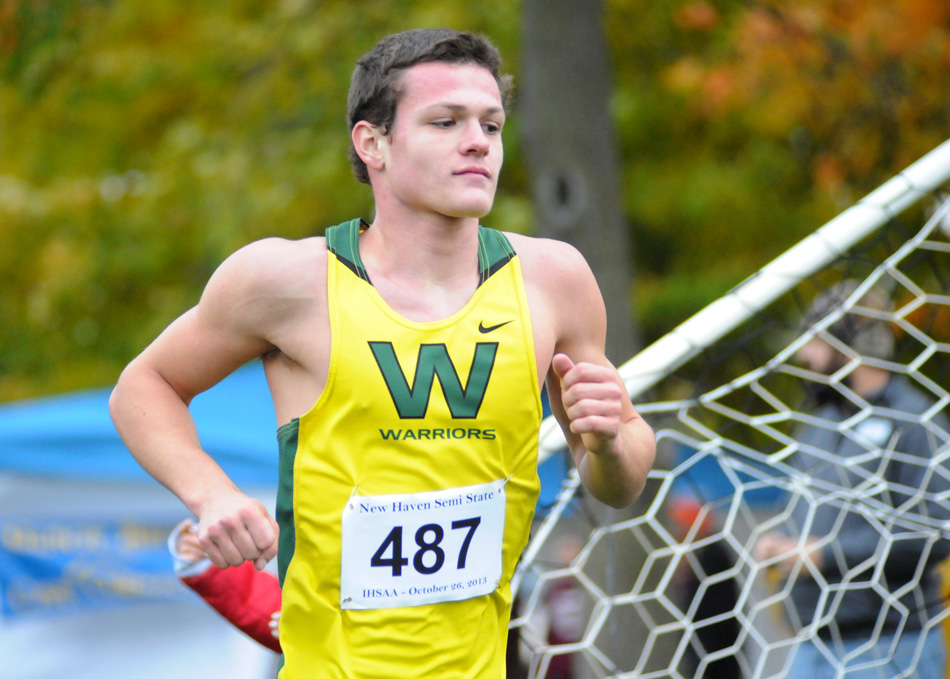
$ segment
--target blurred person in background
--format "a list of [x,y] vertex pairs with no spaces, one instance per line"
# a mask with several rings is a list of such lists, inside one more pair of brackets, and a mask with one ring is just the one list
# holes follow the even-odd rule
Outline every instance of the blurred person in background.
[[[589,617],[588,595],[584,591],[577,578],[571,575],[566,575],[546,584],[545,595],[545,604],[547,619],[547,644],[551,646],[576,643],[583,639]],[[554,558],[557,569],[570,567],[584,547],[584,543],[580,537],[571,533],[565,533],[557,536],[554,545]],[[577,674],[577,653],[562,653],[552,655],[544,679],[573,679]]]
[[[892,303],[882,291],[870,288],[853,308],[801,347],[797,358],[817,378],[809,384],[814,408],[795,437],[799,444],[790,463],[800,474],[800,483],[793,480],[789,522],[796,531],[767,533],[758,539],[754,556],[792,580],[787,611],[801,641],[793,653],[789,679],[892,679],[897,676],[924,679],[946,679],[946,650],[941,628],[932,619],[944,607],[936,565],[950,554],[950,545],[936,526],[950,517],[948,504],[934,500],[950,491],[950,472],[946,464],[950,427],[946,413],[935,409],[935,401],[903,375],[890,371],[885,363],[894,359],[895,339],[886,317]],[[810,327],[842,307],[857,292],[861,282],[847,279],[817,296],[805,318]]]
[[[682,610],[693,612],[689,619],[694,625],[688,630],[691,638],[684,655],[684,675],[700,679],[734,679],[741,676],[737,645],[740,638],[740,628],[737,616],[739,607],[739,586],[734,577],[722,577],[721,574],[735,568],[737,560],[734,548],[724,539],[708,540],[700,546],[688,545],[693,558],[683,560],[677,572],[676,582],[680,593]],[[677,541],[683,543],[689,538],[692,543],[709,539],[716,529],[713,510],[689,491],[680,491],[673,495],[667,509]],[[719,658],[702,663],[710,654],[732,648],[733,650]],[[716,617],[716,622],[707,622]]]

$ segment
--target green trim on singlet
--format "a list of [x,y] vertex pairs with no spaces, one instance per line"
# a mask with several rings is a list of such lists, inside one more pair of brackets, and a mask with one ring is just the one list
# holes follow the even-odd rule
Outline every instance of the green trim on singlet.
[[368,274],[359,254],[358,239],[362,230],[369,227],[363,220],[357,218],[328,228],[325,233],[327,248],[342,263],[360,278],[371,284]]
[[299,419],[295,418],[279,428],[277,434],[279,449],[279,472],[276,505],[276,514],[279,527],[278,576],[282,587],[288,566],[294,555],[296,540],[293,505],[294,495],[293,481],[294,477],[294,467],[298,445]]
[[[338,260],[360,278],[372,284],[367,271],[360,257],[358,241],[360,232],[370,226],[360,219],[354,219],[328,228],[325,233],[328,251],[334,254]],[[479,285],[483,284],[491,276],[505,266],[516,254],[507,237],[499,231],[478,225],[478,247]]]
[[515,252],[508,239],[502,232],[479,225],[478,236],[479,244],[478,253],[480,284],[484,283],[495,273],[501,269],[515,257]]

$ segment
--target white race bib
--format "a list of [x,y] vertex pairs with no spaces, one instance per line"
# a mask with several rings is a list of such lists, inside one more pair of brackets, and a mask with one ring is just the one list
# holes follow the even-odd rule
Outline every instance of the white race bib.
[[467,599],[490,593],[498,587],[502,572],[502,548],[505,519],[505,480],[490,483],[424,493],[350,497],[342,516],[341,609],[371,609],[414,606]]

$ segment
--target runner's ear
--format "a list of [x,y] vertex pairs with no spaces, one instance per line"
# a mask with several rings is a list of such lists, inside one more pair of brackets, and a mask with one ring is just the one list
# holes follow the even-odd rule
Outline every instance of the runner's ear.
[[359,156],[369,169],[380,171],[385,165],[385,157],[384,153],[385,141],[377,128],[365,121],[360,121],[354,127],[351,134],[353,146]]

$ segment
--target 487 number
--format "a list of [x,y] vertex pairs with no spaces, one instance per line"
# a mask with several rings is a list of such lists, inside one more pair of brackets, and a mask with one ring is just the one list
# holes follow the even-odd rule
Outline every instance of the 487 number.
[[[435,522],[421,526],[415,533],[414,538],[417,548],[411,558],[412,566],[419,574],[430,575],[436,573],[444,566],[446,556],[445,550],[440,546],[445,536],[444,528]],[[390,568],[393,577],[401,576],[404,567],[409,565],[410,559],[403,554],[403,526],[394,526],[372,557],[370,563],[372,567]],[[457,556],[457,568],[461,571],[465,566],[468,552],[473,536],[481,521],[480,517],[458,520],[451,522],[451,530],[467,530]]]

